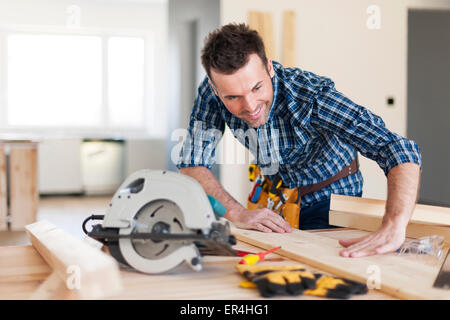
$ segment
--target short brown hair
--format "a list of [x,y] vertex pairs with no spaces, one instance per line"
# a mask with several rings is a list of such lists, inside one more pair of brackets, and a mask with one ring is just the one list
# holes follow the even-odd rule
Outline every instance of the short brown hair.
[[267,60],[263,40],[256,31],[249,28],[249,26],[243,23],[239,24],[231,23],[213,31],[209,34],[205,40],[205,44],[202,50],[201,61],[204,68],[211,80],[211,69],[214,69],[223,74],[231,74],[245,65],[248,61],[250,54],[256,53],[260,58],[267,69]]

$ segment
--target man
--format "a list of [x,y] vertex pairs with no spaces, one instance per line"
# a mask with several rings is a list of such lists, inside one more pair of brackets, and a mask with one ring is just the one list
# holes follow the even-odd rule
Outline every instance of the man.
[[[380,229],[362,238],[339,241],[346,248],[341,251],[343,257],[357,257],[396,251],[405,240],[405,231],[416,201],[420,175],[421,157],[417,144],[389,131],[382,120],[365,108],[354,103],[336,90],[332,80],[295,68],[286,68],[266,57],[263,43],[256,31],[251,30],[244,24],[229,24],[211,33],[206,39],[201,58],[207,75],[199,87],[190,120],[189,135],[192,139],[185,140],[178,166],[180,172],[197,179],[206,192],[222,202],[227,209],[226,217],[238,227],[266,232],[291,232],[291,227],[284,219],[267,208],[259,210],[247,210],[228,194],[209,170],[213,164],[214,151],[219,139],[216,132],[223,133],[226,123],[240,141],[253,152],[259,164],[270,169],[274,163],[287,188],[311,186],[321,188],[303,196],[301,200],[300,228],[328,228],[329,201],[331,193],[357,196],[361,196],[363,180],[358,169],[351,171],[348,166],[355,163],[357,152],[376,161],[386,174],[388,183],[388,193],[386,211]],[[250,140],[237,133],[253,130],[258,148],[251,148]],[[333,177],[340,179],[330,183]],[[325,181],[325,187],[319,183]]]

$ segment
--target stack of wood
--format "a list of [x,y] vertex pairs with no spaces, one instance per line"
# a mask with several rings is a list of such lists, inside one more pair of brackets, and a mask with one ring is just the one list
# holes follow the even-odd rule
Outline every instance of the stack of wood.
[[38,191],[37,152],[37,142],[22,140],[12,140],[10,141],[0,141],[0,230],[23,231],[26,225],[36,221],[37,217],[39,195]]

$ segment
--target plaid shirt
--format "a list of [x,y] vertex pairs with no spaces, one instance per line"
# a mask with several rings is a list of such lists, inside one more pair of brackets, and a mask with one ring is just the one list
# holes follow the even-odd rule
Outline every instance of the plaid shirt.
[[[365,108],[356,104],[337,91],[332,80],[297,68],[284,68],[279,63],[273,62],[275,75],[272,79],[274,97],[267,121],[264,125],[254,129],[228,111],[220,99],[215,95],[206,77],[199,87],[190,120],[188,137],[185,141],[176,167],[203,166],[210,168],[215,162],[215,149],[224,131],[226,124],[237,139],[249,149],[266,175],[271,176],[277,172],[281,175],[284,187],[292,188],[314,184],[327,179],[336,174],[353,161],[359,152],[364,156],[377,162],[386,175],[396,165],[407,162],[412,162],[421,165],[421,154],[416,143],[388,130],[381,118]],[[302,199],[302,207],[330,198],[331,193],[356,196],[362,194],[363,178],[360,171],[337,181],[319,191],[305,195]]]

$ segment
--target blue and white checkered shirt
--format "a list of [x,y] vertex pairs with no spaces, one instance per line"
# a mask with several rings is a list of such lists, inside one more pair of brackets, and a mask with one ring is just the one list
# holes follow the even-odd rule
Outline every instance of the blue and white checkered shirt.
[[[396,165],[407,162],[412,162],[421,166],[421,154],[416,143],[388,130],[381,118],[365,108],[356,104],[337,91],[332,80],[297,68],[284,68],[281,64],[273,62],[275,75],[272,79],[274,96],[267,123],[255,129],[250,127],[246,123],[229,112],[210,86],[206,77],[200,85],[191,116],[188,130],[189,134],[181,150],[177,167],[204,166],[210,169],[215,162],[215,149],[224,131],[226,124],[237,139],[250,150],[265,174],[270,176],[279,172],[282,178],[284,187],[292,188],[310,185],[327,179],[335,175],[354,160],[358,151],[364,156],[377,162],[386,175]],[[358,172],[337,181],[319,191],[305,195],[302,199],[302,207],[330,198],[331,193],[356,196],[362,194],[363,178],[359,170]]]

